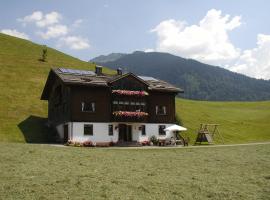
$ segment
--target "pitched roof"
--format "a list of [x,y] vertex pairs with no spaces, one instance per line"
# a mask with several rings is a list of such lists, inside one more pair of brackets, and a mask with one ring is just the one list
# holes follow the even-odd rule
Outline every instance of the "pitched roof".
[[104,74],[98,75],[94,72],[89,70],[78,70],[62,68],[55,68],[50,71],[47,81],[42,94],[41,99],[46,100],[48,97],[48,92],[50,85],[52,82],[53,77],[59,77],[61,81],[65,84],[70,85],[83,85],[97,87],[109,87],[110,83],[111,83],[127,76],[132,76],[147,85],[149,90],[157,91],[172,92],[183,92],[183,90],[172,85],[166,82],[152,77],[144,76],[138,76],[132,73],[122,74],[124,75],[120,75],[114,74],[116,75]]

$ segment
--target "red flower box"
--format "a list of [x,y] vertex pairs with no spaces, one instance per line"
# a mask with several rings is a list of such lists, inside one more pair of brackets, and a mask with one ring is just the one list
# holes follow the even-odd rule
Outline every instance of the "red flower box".
[[112,90],[112,93],[115,94],[119,95],[134,96],[145,96],[150,95],[145,91],[139,91],[123,90]]
[[113,115],[117,117],[135,117],[140,118],[148,116],[148,113],[144,112],[138,112],[122,111],[116,111],[112,113],[114,114]]

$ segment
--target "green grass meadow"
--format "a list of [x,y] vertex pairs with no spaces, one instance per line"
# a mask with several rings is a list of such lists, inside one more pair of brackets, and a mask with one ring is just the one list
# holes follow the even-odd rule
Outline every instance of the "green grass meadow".
[[[181,118],[184,126],[188,128],[187,134],[192,140],[193,143],[198,131],[200,123],[206,123],[219,124],[218,129],[224,140],[225,144],[236,143],[246,143],[255,142],[270,141],[270,101],[254,102],[218,102],[200,101],[196,101],[180,99],[176,99],[176,112]],[[218,137],[216,137],[216,143],[222,143],[222,140]]]
[[269,199],[270,195],[270,144],[247,146],[225,147],[184,148],[170,149],[130,149],[62,147],[57,147],[46,145],[0,143],[0,199],[183,199],[187,200],[204,199],[228,199],[249,200]]

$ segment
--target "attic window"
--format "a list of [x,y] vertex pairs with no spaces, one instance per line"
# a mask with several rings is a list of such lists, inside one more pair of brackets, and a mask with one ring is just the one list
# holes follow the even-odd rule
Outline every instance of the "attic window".
[[95,112],[95,102],[82,102],[81,104],[82,108],[82,112]]
[[156,115],[166,115],[167,113],[167,111],[166,106],[162,106],[156,105]]

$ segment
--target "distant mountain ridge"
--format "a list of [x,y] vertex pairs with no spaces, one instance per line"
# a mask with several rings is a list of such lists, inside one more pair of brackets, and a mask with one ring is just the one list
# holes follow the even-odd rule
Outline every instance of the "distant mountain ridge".
[[100,63],[112,62],[117,60],[126,55],[128,54],[118,53],[110,53],[112,54],[105,55],[101,55],[91,60],[91,62]]
[[168,53],[152,52],[143,52],[137,51],[130,54],[109,54],[108,57],[104,56],[100,56],[90,61],[114,69],[120,67],[127,71],[142,75],[152,76],[169,82],[185,90],[182,96],[185,98],[201,100],[235,101],[247,101],[270,100],[270,81],[252,78],[248,77],[244,75],[232,72],[223,68],[209,65],[191,59],[187,59],[172,55]]

